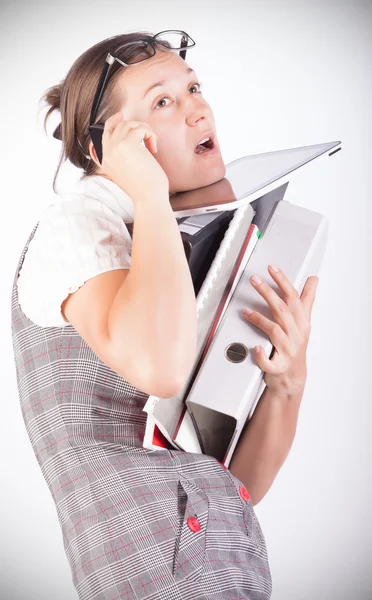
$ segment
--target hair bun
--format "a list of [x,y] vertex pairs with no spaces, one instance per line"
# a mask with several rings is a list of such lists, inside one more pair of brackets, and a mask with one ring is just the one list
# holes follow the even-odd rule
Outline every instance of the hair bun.
[[61,98],[62,84],[62,83],[49,88],[44,96],[45,100],[50,106],[52,110],[60,109]]

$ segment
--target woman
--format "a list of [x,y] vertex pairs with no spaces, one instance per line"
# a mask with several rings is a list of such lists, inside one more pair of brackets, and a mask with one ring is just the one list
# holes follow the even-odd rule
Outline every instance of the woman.
[[[247,437],[237,446],[236,459],[228,471],[212,456],[166,449],[153,451],[142,447],[146,416],[142,409],[149,395],[171,397],[182,387],[194,360],[196,348],[196,314],[194,290],[179,231],[168,198],[177,192],[208,185],[224,177],[225,171],[217,140],[212,110],[202,96],[195,72],[189,72],[180,48],[193,41],[181,31],[182,44],[158,43],[160,39],[175,40],[164,32],[156,38],[141,32],[116,36],[100,42],[80,55],[61,84],[50,89],[44,97],[51,106],[46,116],[58,108],[61,114],[62,158],[67,158],[84,173],[74,192],[46,208],[24,247],[15,275],[12,298],[12,332],[20,398],[24,420],[38,462],[55,502],[74,585],[81,600],[124,598],[270,599],[272,584],[265,542],[249,493],[240,476],[254,488],[244,452]],[[299,308],[300,298],[292,301],[302,326],[295,330],[293,318],[289,328],[293,340],[290,366],[284,369],[283,354],[281,371],[263,355],[257,359],[275,396],[284,400],[303,389],[305,374],[304,363],[307,327],[315,289],[307,291],[307,320]],[[108,53],[116,56],[103,95],[101,71]],[[205,155],[194,153],[198,143],[211,136],[217,152]],[[92,117],[97,112],[94,122],[104,124],[101,163],[99,138],[93,146]],[[270,474],[264,473],[266,489],[258,488],[257,500],[263,496],[276,473],[269,464]],[[291,440],[290,432],[275,458],[276,472]],[[283,273],[271,274],[280,286],[295,298]],[[273,307],[282,300],[266,287],[261,293]],[[270,322],[256,315],[250,321],[268,332]],[[286,346],[276,330],[277,349]],[[126,224],[133,222],[133,242]]]

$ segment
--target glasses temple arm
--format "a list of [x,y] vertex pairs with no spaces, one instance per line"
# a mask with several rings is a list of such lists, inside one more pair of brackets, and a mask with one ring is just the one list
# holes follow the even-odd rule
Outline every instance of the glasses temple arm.
[[90,118],[90,125],[93,125],[94,123],[103,92],[105,88],[105,84],[109,73],[109,70],[114,61],[114,60],[109,62],[108,60],[111,55],[107,55],[106,62],[103,68],[97,88],[92,107]]

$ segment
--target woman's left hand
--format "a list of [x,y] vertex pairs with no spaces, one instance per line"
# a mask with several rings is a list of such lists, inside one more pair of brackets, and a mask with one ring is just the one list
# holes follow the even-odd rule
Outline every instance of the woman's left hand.
[[257,364],[265,374],[264,380],[268,388],[276,395],[286,397],[293,396],[303,392],[305,386],[307,374],[306,361],[306,353],[311,327],[310,321],[312,308],[319,279],[317,276],[311,276],[307,280],[300,297],[297,291],[280,269],[276,273],[270,264],[268,270],[270,275],[283,293],[283,299],[264,281],[257,283],[251,278],[251,283],[268,304],[276,322],[272,321],[256,311],[248,315],[243,310],[243,315],[246,320],[266,333],[275,349],[273,356],[270,360],[264,350],[260,345],[260,351],[255,353]]

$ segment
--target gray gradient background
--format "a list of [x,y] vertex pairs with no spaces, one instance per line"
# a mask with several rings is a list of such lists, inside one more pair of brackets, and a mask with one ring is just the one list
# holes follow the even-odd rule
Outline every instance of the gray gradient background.
[[[24,243],[39,214],[53,200],[52,181],[59,155],[60,144],[42,131],[43,110],[38,116],[38,101],[44,90],[64,78],[73,60],[92,44],[114,34],[137,30],[185,29],[198,44],[186,57],[204,84],[204,94],[214,111],[219,139],[225,163],[244,155],[335,140],[343,141],[343,150],[290,184],[285,199],[326,215],[330,222],[329,240],[312,315],[312,331],[308,351],[308,377],[294,444],[269,493],[255,509],[266,537],[273,576],[273,600],[366,600],[372,598],[371,456],[370,357],[371,311],[370,260],[372,247],[369,233],[371,214],[372,3],[359,1],[262,0],[196,1],[112,1],[48,2],[0,0],[1,147],[2,215],[1,255],[3,280],[1,301],[2,416],[0,423],[2,491],[1,498],[0,600],[77,600],[54,504],[30,445],[20,412],[10,335],[10,290],[16,263]],[[67,185],[77,176],[74,169],[64,166],[59,181]],[[56,114],[49,123],[50,135],[59,118]]]

